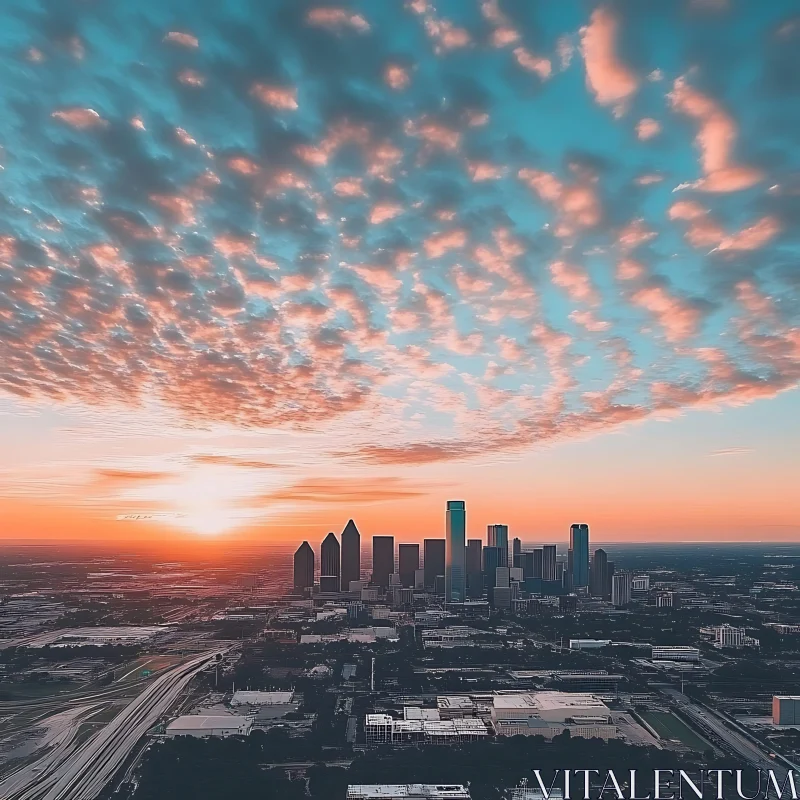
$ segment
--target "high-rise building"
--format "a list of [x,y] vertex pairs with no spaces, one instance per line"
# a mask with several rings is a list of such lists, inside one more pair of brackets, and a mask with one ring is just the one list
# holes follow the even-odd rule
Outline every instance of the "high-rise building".
[[[526,579],[534,577],[534,551],[522,551],[519,556],[519,567],[522,569],[523,579]],[[541,571],[541,559],[540,561],[540,573]],[[541,551],[539,551],[539,552],[541,556]]]
[[495,588],[510,588],[510,568],[506,566],[501,566],[496,568],[495,573],[495,580],[494,584]]
[[568,591],[572,591],[574,587],[573,582],[574,551],[570,547],[567,554],[567,562],[564,568],[563,578],[564,588]]
[[501,562],[500,566],[509,566],[508,549],[508,526],[496,524],[487,526],[487,545],[491,547],[498,547],[500,551]]
[[294,555],[294,591],[301,594],[306,590],[314,587],[315,556],[313,550],[308,542],[304,541],[297,550]]
[[320,577],[322,584],[322,578],[329,578],[325,582],[328,591],[340,591],[341,587],[341,567],[340,544],[334,533],[330,532],[326,537],[322,543],[320,553],[321,572]]
[[341,583],[344,590],[348,589],[351,581],[359,581],[361,577],[361,553],[360,534],[353,520],[349,519],[341,535]]
[[517,568],[521,566],[521,556],[522,552],[521,543],[521,538],[515,537],[512,543],[512,562],[511,566]]
[[380,587],[385,588],[389,586],[390,582],[390,575],[394,573],[394,536],[373,536],[373,562],[372,583]]
[[533,555],[533,573],[531,577],[541,579],[543,578],[543,548],[537,548],[532,551]]
[[590,567],[590,593],[593,597],[606,598],[608,594],[609,585],[608,578],[608,560],[606,551],[599,547],[594,553]]
[[611,603],[616,607],[623,607],[629,605],[631,601],[632,575],[627,572],[620,572],[613,575]]
[[445,566],[446,602],[464,602],[466,598],[466,510],[464,501],[455,500],[447,501],[446,514],[446,561]]
[[542,579],[545,581],[555,581],[557,578],[557,550],[556,545],[546,545],[543,547],[542,568]]
[[466,559],[466,571],[467,593],[470,598],[480,598],[483,592],[482,555],[483,546],[481,539],[469,539],[467,542]]
[[414,588],[414,578],[415,572],[419,567],[419,555],[420,551],[419,544],[399,544],[398,549],[398,570],[400,577],[401,585],[406,588]]
[[423,549],[425,581],[426,588],[434,588],[437,576],[444,576],[445,572],[445,539],[425,539],[423,543]]
[[573,563],[571,573],[571,580],[573,588],[587,587],[589,582],[589,529],[587,524],[573,524],[570,529],[570,542],[569,546],[573,553]]

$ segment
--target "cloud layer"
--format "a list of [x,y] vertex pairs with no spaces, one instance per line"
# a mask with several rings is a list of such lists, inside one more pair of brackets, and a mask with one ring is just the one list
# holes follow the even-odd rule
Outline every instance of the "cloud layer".
[[[147,0],[133,5],[68,1],[57,6],[11,0],[0,10],[4,85],[0,118],[0,392],[21,400],[121,410],[154,400],[172,413],[175,425],[336,432],[336,458],[386,466],[479,457],[589,435],[687,408],[743,404],[793,388],[800,379],[799,290],[796,275],[800,185],[796,138],[799,86],[790,78],[800,40],[784,19],[790,2],[710,11],[689,2],[659,5],[657,25],[633,3],[565,4],[562,8],[499,0],[472,3],[347,3]],[[313,481],[289,487],[284,496],[310,503],[350,489]],[[377,484],[359,491],[375,497],[415,493],[404,486]],[[134,484],[144,476],[106,470],[97,481]],[[705,46],[710,26],[730,50]]]

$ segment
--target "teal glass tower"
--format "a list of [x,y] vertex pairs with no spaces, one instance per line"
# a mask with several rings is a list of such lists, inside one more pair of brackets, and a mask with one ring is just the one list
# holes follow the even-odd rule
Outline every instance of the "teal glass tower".
[[587,524],[572,524],[570,531],[570,549],[572,553],[572,588],[587,587],[589,583],[589,529]]
[[458,602],[464,602],[466,598],[466,517],[465,501],[447,501],[446,516],[446,548],[445,581],[446,601],[451,603]]

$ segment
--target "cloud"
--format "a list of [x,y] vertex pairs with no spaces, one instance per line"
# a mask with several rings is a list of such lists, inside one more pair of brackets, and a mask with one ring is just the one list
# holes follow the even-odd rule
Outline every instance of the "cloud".
[[329,478],[322,477],[306,479],[262,497],[258,501],[267,503],[316,504],[358,504],[388,502],[419,497],[429,493],[429,489],[395,477]]
[[630,98],[636,92],[639,82],[634,72],[621,61],[617,53],[617,42],[619,27],[619,21],[615,13],[607,6],[600,6],[592,13],[589,24],[581,30],[581,50],[585,64],[587,85],[600,105],[613,106],[616,114],[623,114]]
[[732,447],[713,451],[708,454],[711,456],[731,456],[747,454],[753,452],[753,448],[741,447]]
[[695,140],[701,154],[701,164],[705,177],[692,184],[695,188],[709,192],[734,192],[752,187],[763,179],[763,172],[755,168],[738,164],[733,161],[733,149],[738,133],[738,127],[733,119],[718,102],[692,87],[683,76],[676,79],[668,98],[673,109],[697,121],[698,132]]

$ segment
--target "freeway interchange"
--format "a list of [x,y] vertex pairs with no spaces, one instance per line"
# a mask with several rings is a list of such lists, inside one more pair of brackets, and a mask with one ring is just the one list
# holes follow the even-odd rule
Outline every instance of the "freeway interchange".
[[224,647],[197,655],[157,676],[119,713],[90,738],[82,743],[77,742],[80,725],[98,708],[98,703],[82,697],[82,703],[50,718],[56,720],[55,733],[38,759],[22,766],[0,779],[0,796],[5,800],[93,800],[127,759],[142,736],[165,714],[174,706],[193,677],[226,652]]

